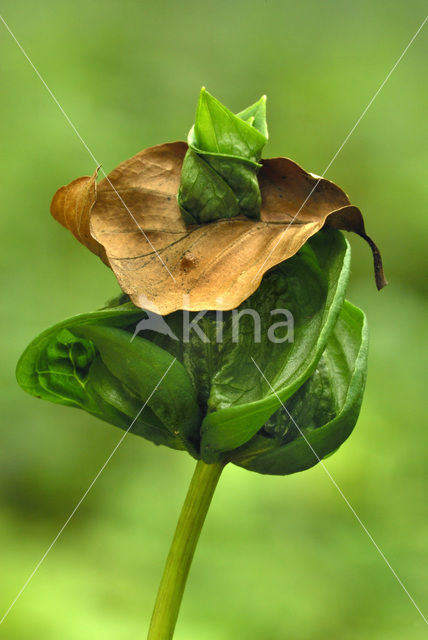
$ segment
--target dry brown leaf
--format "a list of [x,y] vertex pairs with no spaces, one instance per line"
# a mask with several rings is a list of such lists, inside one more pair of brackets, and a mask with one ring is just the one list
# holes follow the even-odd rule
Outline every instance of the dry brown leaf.
[[58,189],[53,198],[50,209],[53,217],[65,227],[69,229],[78,240],[94,253],[100,257],[109,266],[103,246],[98,243],[93,237],[90,232],[90,214],[97,197],[97,187],[96,180],[98,169],[90,176],[86,176],[78,178],[69,184]]
[[[179,309],[198,310],[210,309],[227,310],[235,308],[257,289],[265,272],[296,253],[306,240],[324,226],[355,231],[368,240],[373,252],[378,289],[385,285],[379,252],[373,242],[366,236],[360,211],[350,203],[345,193],[334,183],[309,174],[291,160],[284,158],[265,160],[258,176],[262,197],[261,221],[239,217],[186,228],[176,198],[180,182],[182,162],[187,149],[185,142],[176,142],[148,148],[121,164],[99,183],[94,206],[88,204],[93,196],[92,184],[86,183],[86,197],[83,185],[79,186],[80,179],[59,190],[53,200],[53,215],[93,252],[100,256],[100,247],[104,248],[107,262],[114,272],[122,289],[137,306],[165,315]],[[89,218],[91,234],[88,238],[86,222]],[[57,210],[65,212],[61,217]]]

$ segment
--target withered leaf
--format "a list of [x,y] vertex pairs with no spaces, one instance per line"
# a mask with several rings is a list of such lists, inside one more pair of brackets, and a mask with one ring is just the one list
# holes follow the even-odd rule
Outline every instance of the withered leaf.
[[[206,309],[230,310],[236,307],[257,289],[265,272],[295,254],[308,238],[325,226],[354,231],[368,240],[374,255],[377,287],[385,286],[380,255],[374,243],[366,236],[361,213],[336,184],[308,173],[291,160],[284,158],[265,159],[258,175],[262,197],[261,219],[256,221],[242,216],[186,227],[177,202],[182,163],[188,146],[183,142],[175,142],[146,149],[120,165],[98,184],[95,205],[92,200],[95,177],[78,179],[57,192],[52,203],[52,214],[92,251],[103,259],[102,248],[105,252],[105,261],[112,269],[123,291],[128,294],[135,305],[164,315],[179,309],[195,311]],[[90,220],[90,236],[85,224]]]
[[69,184],[58,189],[53,198],[50,209],[53,217],[65,227],[69,229],[77,239],[94,253],[100,257],[108,266],[108,263],[103,246],[98,243],[93,237],[90,232],[90,214],[97,197],[97,187],[96,180],[98,169],[90,176],[86,176],[78,178]]

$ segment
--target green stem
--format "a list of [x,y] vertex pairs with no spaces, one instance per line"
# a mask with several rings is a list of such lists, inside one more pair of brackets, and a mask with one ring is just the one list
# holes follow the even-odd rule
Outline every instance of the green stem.
[[174,630],[187,578],[192,560],[203,524],[205,520],[215,489],[224,466],[223,464],[207,464],[199,460],[196,466],[184,504],[180,515],[159,588],[154,608],[147,640],[171,640]]

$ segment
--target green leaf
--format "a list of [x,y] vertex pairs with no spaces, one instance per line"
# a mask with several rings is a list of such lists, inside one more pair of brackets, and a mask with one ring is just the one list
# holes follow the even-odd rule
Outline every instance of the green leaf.
[[[227,155],[257,163],[260,159],[262,150],[267,141],[267,130],[263,108],[264,96],[260,101],[243,112],[244,117],[234,114],[203,88],[200,94],[197,110],[192,142],[202,151],[220,155]],[[254,116],[253,126],[245,121]],[[263,130],[265,134],[258,130],[257,125]],[[255,117],[257,113],[257,123]]]
[[[147,439],[158,445],[163,445],[178,449],[186,449],[185,445],[181,439],[170,434],[148,404],[141,413],[142,404],[141,399],[131,393],[109,370],[103,363],[101,358],[97,355],[92,364],[88,376],[87,391],[88,395],[97,398],[99,406],[102,411],[98,417],[108,421],[117,426],[127,430],[132,423],[131,432]],[[116,420],[106,420],[109,413],[116,416]]]
[[178,436],[187,442],[196,443],[199,433],[200,413],[194,388],[189,377],[181,363],[173,358],[168,352],[142,337],[135,337],[132,341],[129,333],[120,329],[103,326],[87,325],[74,330],[77,334],[90,339],[98,351],[103,362],[111,374],[143,402],[147,402],[151,410],[172,435]]
[[[286,401],[304,382],[312,373],[324,349],[342,306],[349,274],[350,252],[343,235],[321,232],[312,238],[295,257],[284,262],[266,276],[261,286],[240,308],[252,307],[260,313],[265,330],[261,332],[261,341],[255,344],[251,330],[242,332],[239,343],[230,344],[222,353],[222,364],[213,379],[208,405],[211,411],[203,420],[201,454],[207,462],[217,458],[220,453],[236,448],[249,440],[279,407],[279,401],[266,382],[257,367],[261,369],[282,401]],[[272,324],[271,309],[289,309],[294,319],[294,338],[292,342],[274,344],[267,336],[266,328]]]
[[189,149],[183,159],[181,184],[179,194],[179,202],[181,210],[187,224],[203,224],[216,219],[232,218],[240,214],[239,203],[231,187],[217,172],[213,171],[204,157]]
[[[201,433],[201,455],[206,462],[212,462],[251,439],[278,408],[279,401],[259,372],[252,359],[256,361],[283,401],[287,400],[305,381],[312,373],[324,349],[342,306],[349,274],[350,254],[349,246],[340,232],[322,231],[316,235],[292,258],[279,265],[266,274],[258,290],[239,307],[239,325],[236,311],[224,312],[222,316],[214,312],[203,315],[197,324],[207,338],[206,342],[193,331],[189,335],[190,341],[183,341],[181,330],[184,312],[177,312],[164,318],[173,331],[181,340],[175,341],[166,336],[150,335],[150,339],[179,358],[186,368],[198,393],[198,401],[205,415]],[[284,308],[292,314],[294,321],[294,334],[292,342],[273,342],[269,334],[275,323],[284,321],[284,314],[270,312]],[[260,341],[255,340],[254,323],[251,310],[255,311],[260,319]],[[287,337],[287,326],[275,331],[276,338]],[[216,340],[220,317],[222,332],[221,340]],[[198,314],[190,314],[190,320],[194,320]]]
[[267,141],[266,108],[265,96],[236,116],[203,88],[200,94],[194,127],[190,131],[188,139],[189,147],[183,163],[181,181],[178,198],[183,217],[187,224],[199,224],[223,218],[230,218],[242,215],[257,219],[260,215],[261,199],[257,176],[262,150]]
[[[17,379],[22,388],[33,395],[58,403],[83,409],[94,415],[123,429],[128,429],[132,421],[140,412],[131,430],[156,443],[187,450],[195,455],[195,443],[199,432],[200,414],[192,384],[183,366],[169,354],[143,338],[137,337],[131,342],[132,334],[126,328],[134,326],[146,314],[128,302],[115,308],[108,308],[89,314],[75,316],[52,327],[33,340],[21,357],[17,366]],[[156,391],[152,393],[170,365],[172,365]],[[148,404],[141,410],[146,400]]]
[[239,118],[249,123],[251,120],[251,125],[255,127],[265,138],[267,141],[268,137],[268,131],[266,119],[266,96],[262,96],[258,101],[244,110],[235,115]]
[[365,384],[367,364],[367,326],[363,312],[346,301],[337,323],[314,373],[304,385],[270,419],[252,440],[231,455],[230,460],[236,464],[250,470],[265,474],[284,475],[307,469],[335,451],[350,435],[358,418]]
[[70,325],[77,326],[84,324],[106,324],[112,326],[126,326],[138,321],[142,312],[129,302],[113,308],[107,307],[98,311],[79,315],[61,322],[47,329],[33,340],[23,353],[17,365],[17,377],[19,385],[27,392],[38,397],[43,397],[52,401],[75,406],[79,404],[73,399],[62,398],[57,392],[46,390],[46,382],[43,386],[41,376],[50,374],[49,366],[54,362],[60,372],[63,367],[70,368],[63,362],[68,360],[69,342],[77,341],[68,330]]
[[[84,410],[126,430],[137,415],[132,431],[156,443],[187,451],[206,462],[229,461],[261,473],[286,474],[306,468],[336,449],[349,434],[356,421],[363,391],[366,360],[366,334],[362,313],[344,301],[350,261],[349,245],[339,231],[324,230],[312,237],[296,254],[267,273],[257,291],[235,311],[176,312],[155,321],[152,314],[147,324],[139,322],[148,315],[128,302],[71,318],[49,329],[31,343],[18,363],[17,378],[22,387],[33,395]],[[315,454],[300,435],[299,426],[314,444]],[[197,322],[198,331],[186,332],[187,322]],[[292,418],[281,408],[285,403]]]

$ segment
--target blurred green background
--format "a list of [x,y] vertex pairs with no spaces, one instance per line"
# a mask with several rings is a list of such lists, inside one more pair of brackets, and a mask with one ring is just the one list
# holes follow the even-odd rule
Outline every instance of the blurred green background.
[[[166,0],[34,3],[4,1],[2,14],[106,172],[147,145],[184,138],[191,125],[201,84],[235,111],[267,93],[270,140],[264,156],[287,155],[318,175],[323,170],[424,18],[425,2],[294,2],[277,0],[196,2]],[[0,512],[1,611],[2,615],[121,436],[120,431],[78,411],[37,401],[17,388],[14,366],[25,345],[42,329],[70,315],[95,309],[118,291],[113,275],[49,216],[49,203],[57,187],[94,170],[93,161],[4,27],[0,23],[1,111],[1,235],[2,322]],[[424,360],[428,314],[426,270],[426,185],[428,88],[425,78],[428,31],[426,26],[326,175],[340,184],[364,212],[368,230],[382,249],[390,287],[376,293],[369,249],[358,237],[352,238],[353,270],[348,298],[366,310],[372,332],[367,391],[359,423],[351,439],[325,464],[422,610],[428,613],[427,555],[428,551],[426,375]],[[235,468],[225,469],[195,557],[176,633],[177,640],[357,640],[425,639],[428,628],[321,467],[287,478],[263,477]],[[165,555],[194,464],[190,458],[129,435],[1,627],[0,638],[61,640],[144,638]]]

